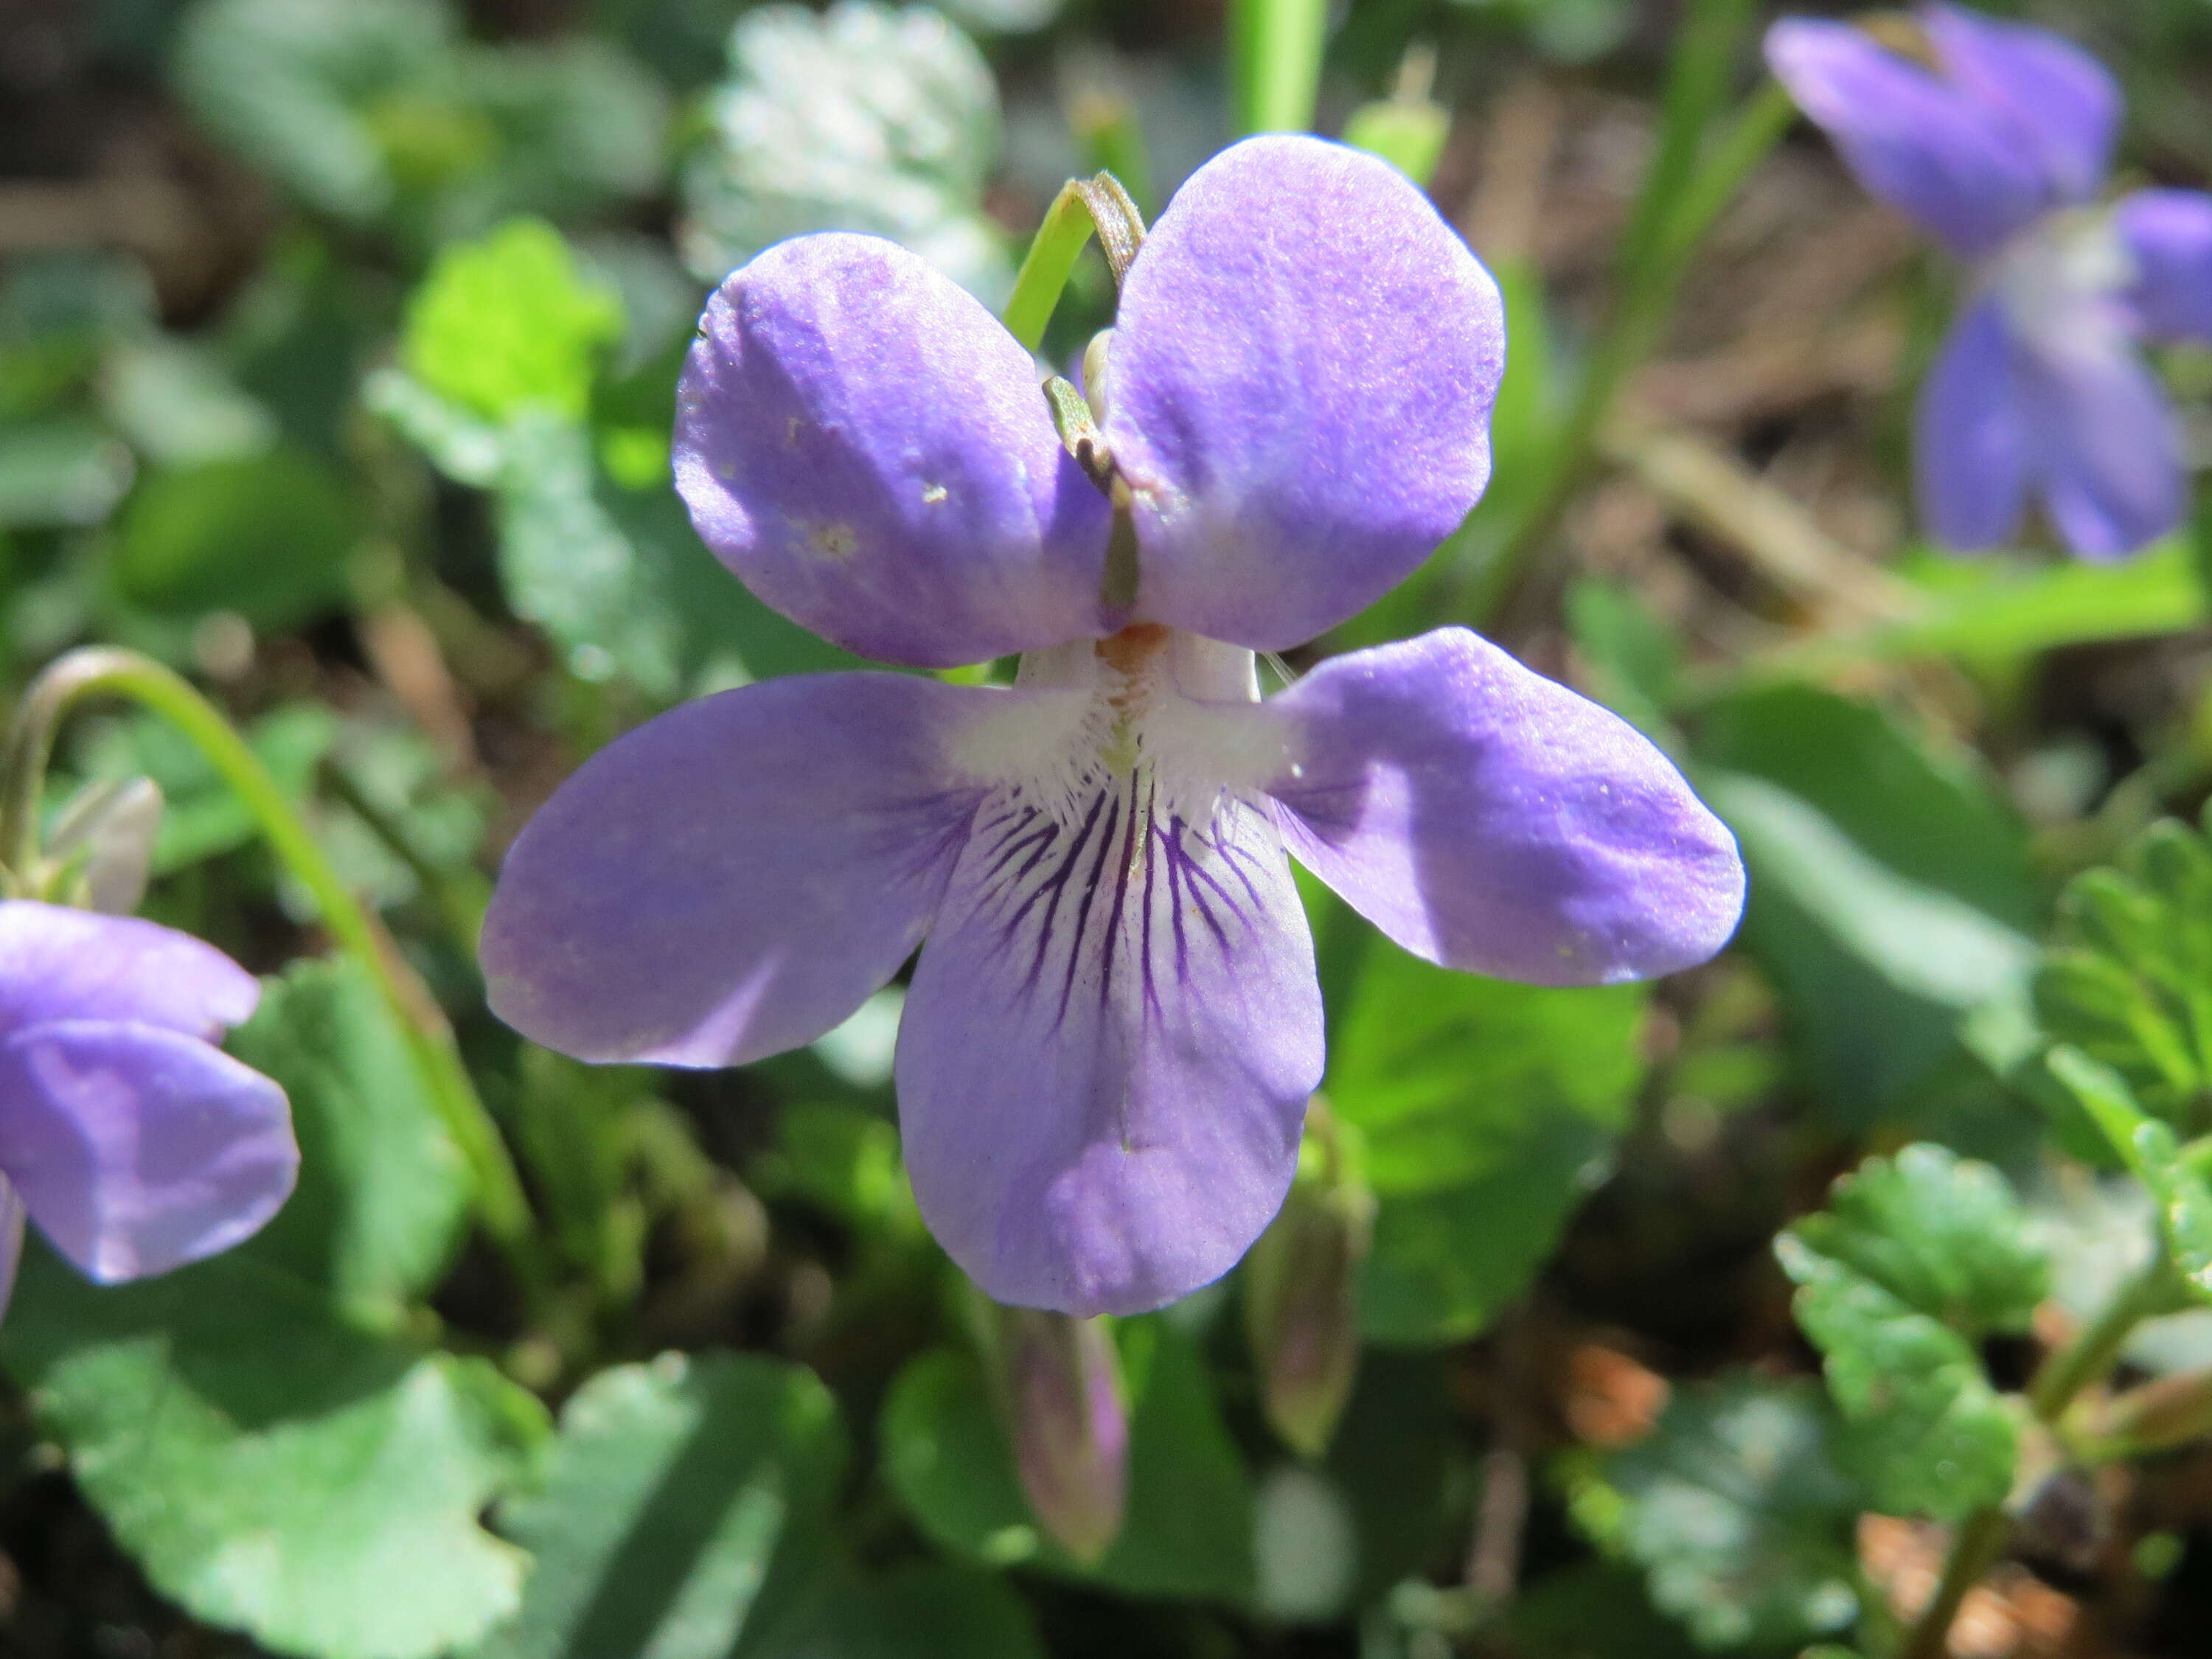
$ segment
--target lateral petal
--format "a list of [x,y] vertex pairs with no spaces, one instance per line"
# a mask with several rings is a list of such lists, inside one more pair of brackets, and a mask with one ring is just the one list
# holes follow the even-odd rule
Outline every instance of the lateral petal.
[[507,854],[486,920],[480,951],[495,1012],[530,1038],[580,1059],[715,1067],[748,1062],[812,1040],[838,1024],[890,978],[921,939],[985,787],[963,781],[947,760],[947,745],[971,716],[1014,694],[882,673],[856,672],[775,679],[704,698],[657,718],[593,756],[531,820]]
[[1597,984],[1655,976],[1703,963],[1724,946],[1741,915],[1745,877],[1734,838],[1650,740],[1607,710],[1528,669],[1471,631],[1449,627],[1407,641],[1330,659],[1267,705],[1282,725],[1285,766],[1268,789],[1284,808],[1284,838],[1295,856],[1400,945],[1432,963],[1498,977],[1546,985]]
[[2154,337],[2212,342],[2212,194],[2175,189],[2149,189],[2131,192],[2117,205],[2117,228],[2136,265],[2136,278],[2129,296],[2142,329]]

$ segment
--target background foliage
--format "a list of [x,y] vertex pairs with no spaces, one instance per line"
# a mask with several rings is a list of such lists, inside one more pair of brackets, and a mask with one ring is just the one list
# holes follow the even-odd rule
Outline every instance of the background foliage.
[[[525,1046],[485,1013],[472,944],[500,848],[562,775],[606,739],[687,696],[848,660],[756,603],[700,547],[668,483],[672,385],[707,286],[779,237],[835,226],[896,237],[995,306],[1061,179],[1110,167],[1148,212],[1231,134],[1265,72],[1226,53],[1221,7],[1121,0],[941,0],[940,10],[618,0],[17,0],[0,27],[0,678],[9,693],[71,643],[128,643],[206,685],[434,994],[523,1174],[526,1226],[471,1221],[480,1164],[390,1002],[343,956],[208,759],[154,715],[106,709],[72,726],[63,782],[152,777],[167,796],[147,913],[211,939],[268,977],[263,1009],[232,1047],[290,1092],[306,1158],[299,1194],[250,1246],[150,1284],[95,1291],[33,1246],[0,1338],[0,1645],[29,1656],[296,1654],[322,1659],[935,1659],[1118,1653],[1642,1659],[1679,1654],[1906,1653],[1947,1559],[1976,1581],[1952,1638],[1961,1655],[2198,1654],[2212,1610],[2212,866],[2194,823],[2212,784],[2212,517],[2130,563],[2074,566],[2041,543],[1965,563],[1919,545],[1904,500],[1904,422],[1954,278],[1753,93],[1759,6],[1602,0],[1370,0],[1332,13],[1316,120],[1407,166],[1499,276],[1513,315],[1491,495],[1411,585],[1305,654],[1468,621],[1633,720],[1674,753],[1741,837],[1754,884],[1741,941],[1717,963],[1656,987],[1553,992],[1467,979],[1408,959],[1310,888],[1333,1025],[1325,1098],[1372,1216],[1356,1273],[1357,1384],[1322,1450],[1280,1438],[1239,1306],[1257,1271],[1114,1330],[1132,1426],[1127,1523],[1102,1559],[1078,1561],[1029,1512],[963,1286],[924,1234],[900,1170],[889,1084],[896,988],[812,1048],[728,1074],[589,1069]],[[2099,52],[2128,85],[2127,175],[2201,187],[2212,177],[2212,9],[2201,0],[2029,7]],[[1104,267],[1086,257],[1046,340],[1064,362],[1111,309]],[[2162,363],[2206,454],[2212,356],[2177,350]]]

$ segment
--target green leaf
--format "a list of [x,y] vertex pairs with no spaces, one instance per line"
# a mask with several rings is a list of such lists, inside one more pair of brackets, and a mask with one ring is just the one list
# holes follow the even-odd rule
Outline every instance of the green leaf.
[[1824,640],[1818,648],[1823,659],[1964,657],[1993,662],[2027,658],[2056,647],[2094,641],[2170,635],[2200,624],[2206,601],[2183,544],[2175,539],[2126,561],[2106,564],[2070,561],[2023,568],[2000,559],[1965,561],[1930,555],[1929,568],[1942,581],[1927,610],[1907,621]]
[[404,1307],[434,1288],[450,1261],[466,1218],[471,1187],[469,1171],[420,1075],[404,1033],[377,987],[350,958],[295,961],[280,978],[267,981],[255,1017],[230,1036],[229,1051],[285,1087],[301,1149],[300,1186],[278,1216],[244,1249],[253,1256],[329,1289],[337,1301],[397,1320]]
[[1575,1518],[1606,1547],[1643,1567],[1655,1603],[1684,1622],[1706,1648],[1779,1649],[1844,1629],[1857,1614],[1853,1532],[1861,1495],[1833,1459],[1838,1427],[1819,1390],[1802,1382],[1774,1382],[1741,1376],[1675,1392],[1649,1437],[1607,1458],[1571,1497]]
[[1381,1203],[1361,1292],[1361,1327],[1372,1340],[1413,1343],[1455,1340],[1474,1334],[1522,1287],[1550,1253],[1568,1216],[1594,1181],[1621,1127],[1644,1069],[1635,1045],[1646,997],[1639,987],[1559,990],[1508,984],[1439,969],[1380,942],[1370,949],[1350,1009],[1335,1037],[1324,1091],[1334,1111],[1364,1136],[1368,1176]]
[[1737,833],[1753,879],[1743,936],[1781,991],[1806,1071],[1850,1127],[1903,1105],[1956,1054],[1959,1014],[2024,983],[2035,956],[2029,937],[2039,909],[2022,828],[1967,753],[1941,750],[1906,731],[1881,709],[1808,687],[1781,685],[1742,693],[1714,708],[1699,738],[1699,789]]
[[516,1480],[546,1433],[542,1407],[482,1361],[418,1353],[337,1322],[317,1291],[236,1253],[139,1285],[94,1288],[43,1250],[30,1251],[0,1341],[0,1358],[27,1390],[41,1431],[62,1444],[83,1493],[156,1589],[209,1624],[243,1630],[269,1649],[325,1659],[428,1659],[473,1641],[518,1604],[526,1558],[481,1528],[479,1512]]
[[1341,133],[1342,143],[1376,155],[1395,167],[1418,185],[1425,186],[1442,154],[1450,125],[1450,112],[1427,98],[1410,99],[1395,97],[1363,104],[1352,113]]
[[2076,1101],[2151,1195],[2158,1212],[2161,1237],[2174,1268],[2200,1299],[2212,1300],[2212,1188],[2198,1167],[2185,1157],[2169,1125],[2145,1113],[2119,1073],[2069,1045],[2054,1046],[2045,1059],[2049,1073]]
[[1844,1446],[1848,1460],[1869,1483],[1872,1506],[1887,1513],[1958,1521],[1974,1510],[2002,1501],[2009,1488],[2018,1447],[2014,1419],[1985,1376],[1978,1352],[1958,1332],[1911,1307],[1881,1285],[1812,1248],[1794,1230],[1776,1239],[1777,1256],[1800,1288],[1792,1304],[1798,1323],[1823,1353],[1829,1387],[1853,1432]]
[[582,1655],[635,1656],[637,1659],[722,1659],[742,1636],[751,1636],[825,1568],[827,1509],[848,1451],[834,1399],[809,1370],[757,1355],[666,1355],[648,1364],[618,1366],[597,1374],[567,1403],[540,1489],[501,1505],[498,1526],[537,1559],[518,1617],[482,1648],[482,1659],[557,1659]]
[[588,408],[596,357],[623,332],[623,317],[615,293],[585,280],[559,231],[539,219],[521,218],[507,222],[477,240],[447,246],[410,300],[400,350],[406,371],[437,396],[481,418],[499,422],[532,410],[580,421]]
[[398,186],[375,115],[410,88],[423,88],[441,78],[457,45],[450,11],[434,0],[210,0],[187,15],[173,67],[178,89],[200,122],[315,206],[356,221],[372,217],[390,206]]
[[499,500],[500,563],[509,601],[519,615],[540,625],[562,647],[571,672],[594,682],[621,673],[654,699],[671,702],[702,680],[726,684],[755,676],[853,665],[854,659],[766,609],[714,561],[696,538],[673,490],[660,487],[640,493],[616,489],[597,469],[586,429],[572,422],[533,414],[518,418],[507,428]]
[[836,1584],[799,1616],[781,1622],[759,1643],[746,1645],[742,1659],[1046,1659],[1028,1608],[1003,1577],[988,1572],[939,1563],[908,1567],[876,1581],[861,1580]]
[[132,466],[130,451],[96,422],[71,414],[0,424],[0,531],[96,525],[106,520],[131,483]]
[[131,495],[119,522],[113,552],[115,579],[125,598],[159,612],[189,615],[219,610],[236,611],[259,628],[274,630],[293,627],[343,603],[347,592],[346,560],[366,528],[363,514],[343,479],[328,465],[306,450],[279,447],[257,455],[153,475]]
[[1012,274],[1001,235],[981,210],[982,190],[999,149],[1000,114],[994,83],[981,54],[955,25],[926,8],[893,9],[863,0],[843,0],[819,16],[793,4],[764,7],[742,18],[730,38],[731,76],[708,100],[709,136],[683,171],[680,246],[695,276],[713,283],[769,245],[798,234],[836,228],[884,235],[913,249],[994,307],[1007,295]]
[[2212,852],[2203,837],[2170,820],[2153,825],[2130,851],[2120,869],[2094,869],[2075,878],[2060,901],[2057,942],[2034,981],[2036,1011],[2046,1032],[2119,1073],[2142,1109],[2189,1133],[2212,1127]]
[[2045,1252],[2030,1235],[2027,1215],[1997,1170],[1931,1143],[1906,1146],[1892,1158],[1872,1158],[1832,1187],[1826,1210],[1802,1218],[1790,1231],[1804,1247],[1883,1289],[1908,1308],[1937,1320],[1973,1340],[1994,1332],[2025,1332],[2036,1305],[2049,1293],[2050,1271]]
[[1067,1577],[1091,1580],[1131,1595],[1243,1601],[1253,1590],[1253,1509],[1249,1479],[1218,1415],[1203,1362],[1187,1338],[1157,1320],[1124,1321],[1116,1329],[1130,1415],[1129,1493],[1122,1531],[1096,1566],[1081,1565],[1048,1539],[1030,1514],[1005,1433],[981,1376],[967,1356],[945,1348],[925,1353],[902,1371],[884,1406],[881,1426],[886,1476],[922,1530],[947,1548],[988,1565],[1030,1565]]

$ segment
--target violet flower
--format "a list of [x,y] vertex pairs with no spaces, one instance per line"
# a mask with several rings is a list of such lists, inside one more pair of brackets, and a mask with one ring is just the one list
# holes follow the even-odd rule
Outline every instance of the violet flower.
[[769,604],[855,651],[927,666],[1024,653],[1012,690],[863,672],[774,680],[706,698],[655,720],[592,758],[527,825],[508,855],[483,936],[494,1008],[528,1036],[584,1060],[714,1066],[751,1061],[820,1036],[893,975],[919,945],[895,1066],[906,1161],[924,1218],[954,1259],[996,1300],[1087,1315],[1157,1307],[1226,1272],[1283,1202],[1323,1057],[1313,949],[1289,853],[1407,949],[1454,967],[1553,985],[1621,981],[1689,966],[1719,950],[1739,917],[1743,878],[1734,842],[1662,755],[1625,723],[1460,629],[1328,661],[1263,705],[1253,653],[1293,646],[1346,619],[1413,570],[1480,495],[1504,342],[1495,285],[1416,189],[1380,161],[1315,139],[1274,136],[1226,150],[1185,184],[1127,270],[1106,370],[1089,388],[1113,457],[1112,501],[1060,440],[1030,357],[972,297],[889,241],[833,233],[787,240],[732,274],[710,303],[678,389],[676,479],[706,543]]
[[1765,39],[1768,63],[1807,114],[1828,131],[1858,179],[1968,264],[1970,296],[1920,392],[1914,461],[1922,514],[1936,539],[1966,551],[2008,542],[2033,493],[2073,551],[2092,560],[2125,555],[2173,529],[2185,515],[2185,470],[2177,425],[2157,380],[2137,353],[2142,339],[2212,338],[2212,196],[2150,188],[2100,206],[2122,108],[2117,87],[2100,64],[2057,34],[1936,3],[1919,13],[1932,67],[1849,24],[1790,19],[1775,24]]
[[161,1273],[231,1247],[258,1230],[290,1194],[299,1162],[285,1096],[277,1085],[213,1047],[224,1029],[246,1019],[259,998],[258,981],[210,945],[151,922],[21,900],[0,901],[0,1304],[13,1280],[26,1211],[58,1250],[92,1279],[106,1284]]

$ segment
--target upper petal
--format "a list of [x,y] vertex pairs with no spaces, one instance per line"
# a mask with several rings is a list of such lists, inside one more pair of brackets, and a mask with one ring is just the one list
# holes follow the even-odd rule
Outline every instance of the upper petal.
[[766,602],[839,645],[883,660],[943,667],[1109,631],[1099,605],[1111,509],[1057,438],[1031,358],[979,302],[916,255],[879,238],[827,232],[772,246],[730,276],[709,302],[679,383],[674,443],[675,480],[704,542]]
[[2212,194],[2174,189],[2151,189],[2132,192],[2118,204],[2116,227],[2135,264],[2135,282],[2129,295],[2141,328],[2149,336],[2212,341]]
[[2053,203],[2083,203],[2095,198],[2109,169],[2122,112],[2121,93],[2111,75],[2096,59],[2060,35],[2038,27],[2003,21],[1956,5],[1939,3],[1924,9],[1923,24],[1949,77],[1965,94],[1989,108],[2016,143],[2035,159]]
[[128,1020],[210,1038],[249,1018],[259,998],[259,982],[222,951],[190,935],[145,921],[20,900],[0,902],[0,1033],[38,1021],[83,1018]]
[[2009,542],[2017,529],[2025,499],[2031,445],[2012,361],[2014,349],[2002,301],[1993,295],[1978,301],[1956,320],[1921,389],[1914,431],[1914,457],[1917,495],[1929,530],[1937,540],[1954,550],[1971,552]]
[[987,803],[912,977],[896,1066],[905,1159],[924,1218],[952,1258],[996,1301],[1081,1314],[1137,1312],[1166,1304],[1219,1276],[1236,1262],[1280,1206],[1296,1165],[1304,1110],[1322,1072],[1322,1018],[1310,934],[1279,839],[1264,808],[1226,802],[1208,825],[1175,817],[1140,773],[1103,783],[1070,821],[1013,790]]
[[1861,183],[1961,256],[1972,258],[1992,249],[2049,205],[2050,190],[2035,149],[2023,143],[1996,108],[1846,23],[1785,18],[1769,28],[1765,50],[1770,67],[1807,115],[1826,130]]
[[2014,357],[2024,420],[2034,446],[2034,467],[2048,512],[2069,548],[2083,558],[2100,559],[2123,556],[2170,532],[2181,523],[2186,509],[2186,483],[2177,422],[2159,383],[2129,342],[2116,328],[2024,343]]
[[292,1188],[299,1160],[285,1096],[276,1084],[195,1037],[153,1026],[95,1018],[34,1024],[0,1042],[0,1168],[55,1247],[94,1279],[112,1282],[161,1273],[231,1247],[253,1233],[279,1208]]
[[1663,974],[1705,961],[1728,942],[1742,911],[1745,875],[1734,839],[1655,745],[1610,712],[1524,667],[1465,629],[1443,629],[1407,642],[1330,659],[1267,705],[1284,725],[1285,768],[1269,789],[1285,808],[1285,840],[1297,858],[1398,944],[1433,963],[1503,978],[1553,986],[1611,982]]
[[1140,553],[1137,615],[1255,649],[1282,649],[1321,634],[1393,587],[1457,526],[1481,494],[1490,470],[1488,420],[1504,362],[1504,315],[1495,283],[1417,188],[1384,161],[1310,137],[1249,138],[1214,157],[1179,190],[1131,268],[1120,301],[1109,374],[1106,435],[1133,494]]
[[494,1012],[532,1039],[580,1059],[713,1066],[743,1063],[811,1041],[838,1024],[892,975],[921,940],[982,790],[957,776],[945,750],[969,717],[1012,695],[882,673],[846,673],[769,680],[685,705],[632,732],[587,761],[529,822],[508,854],[485,921],[481,951]]

